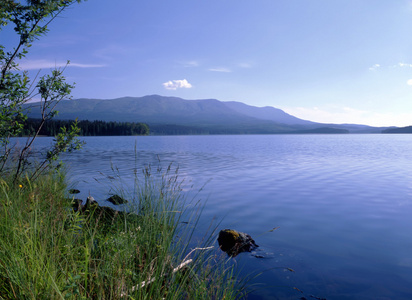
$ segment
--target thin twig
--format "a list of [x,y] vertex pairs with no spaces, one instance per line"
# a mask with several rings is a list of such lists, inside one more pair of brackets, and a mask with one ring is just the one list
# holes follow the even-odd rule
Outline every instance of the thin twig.
[[[214,248],[214,246],[209,246],[211,247],[199,248],[195,248],[190,251],[185,257],[183,260],[183,262],[173,269],[171,274],[173,274],[192,262],[193,262],[193,259],[187,259],[194,251],[199,250],[209,250]],[[142,282],[137,285],[132,287],[131,290],[131,292],[133,292],[138,289],[143,287],[154,282],[156,279],[154,276],[153,278],[149,278],[149,280],[145,281]],[[122,293],[120,296],[120,297],[124,297],[128,295],[126,293]],[[167,275],[169,274],[165,274],[160,277],[168,276]]]
[[209,250],[215,247],[213,246],[209,246],[211,247],[199,248],[195,248],[190,251],[185,257],[183,260],[184,262],[194,251],[199,250]]

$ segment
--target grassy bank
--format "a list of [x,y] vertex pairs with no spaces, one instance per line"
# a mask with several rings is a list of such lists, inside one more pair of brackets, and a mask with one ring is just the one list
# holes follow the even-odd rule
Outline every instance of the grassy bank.
[[[134,194],[136,207],[129,206],[130,213],[112,214],[103,213],[94,206],[90,206],[82,211],[74,211],[69,200],[64,175],[45,175],[34,182],[24,179],[15,185],[5,178],[0,180],[0,299],[236,299],[242,296],[233,277],[233,269],[225,264],[224,259],[215,255],[209,249],[195,249],[187,247],[191,232],[184,229],[180,219],[185,207],[181,198],[182,194],[177,177],[166,172],[162,177],[151,176],[150,170],[146,170],[144,179],[136,187]],[[205,248],[211,245],[205,244],[198,247]]]

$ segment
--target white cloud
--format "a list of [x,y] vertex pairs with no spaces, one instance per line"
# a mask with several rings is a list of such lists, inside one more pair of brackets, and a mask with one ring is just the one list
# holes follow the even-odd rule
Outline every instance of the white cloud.
[[412,68],[412,64],[400,63],[398,63],[398,66],[401,67],[405,67]]
[[221,72],[228,73],[233,72],[230,69],[222,67],[216,67],[218,68],[213,68],[207,69],[210,71],[217,72]]
[[403,113],[397,114],[389,112],[383,113],[361,110],[349,107],[327,106],[329,107],[295,107],[283,108],[283,110],[292,115],[299,118],[316,122],[323,123],[342,124],[346,123],[367,125],[380,127],[381,126],[396,126],[400,127],[412,125],[412,113]]
[[45,69],[51,69],[63,67],[66,67],[66,65],[69,67],[88,68],[93,68],[104,67],[104,65],[96,64],[86,64],[69,62],[71,63],[67,65],[67,63],[68,62],[60,62],[44,60],[26,60],[28,61],[24,61],[19,64],[19,68],[22,70]]
[[409,79],[407,82],[408,85],[412,86],[412,79]]
[[190,61],[185,61],[180,63],[185,67],[197,67],[199,66],[199,62],[198,62],[194,60]]
[[405,63],[401,62],[398,63],[389,67],[390,68],[412,68],[412,64]]
[[[386,67],[388,68],[412,68],[412,64],[401,62],[398,63],[394,65],[390,66]],[[369,70],[374,71],[375,71],[380,68],[382,68],[383,67],[379,64],[375,64],[369,68]]]
[[375,71],[382,66],[379,64],[374,64],[373,66],[369,68],[369,70],[374,71]]
[[161,85],[163,85],[165,89],[171,90],[175,90],[179,88],[192,88],[192,85],[185,79],[181,80],[175,80],[166,82]]

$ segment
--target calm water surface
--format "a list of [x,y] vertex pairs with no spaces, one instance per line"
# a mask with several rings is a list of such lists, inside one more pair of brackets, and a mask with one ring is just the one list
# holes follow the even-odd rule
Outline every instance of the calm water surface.
[[[82,192],[81,197],[86,198],[89,192],[97,199],[105,199],[112,183],[108,175],[112,174],[110,165],[116,166],[125,182],[132,182],[134,169],[153,162],[156,166],[159,159],[164,165],[172,162],[180,168],[180,175],[197,189],[207,184],[197,198],[207,201],[200,227],[209,225],[212,219],[223,220],[219,228],[230,228],[249,233],[260,246],[257,253],[265,258],[257,258],[246,252],[235,258],[246,274],[252,271],[265,271],[258,279],[257,290],[250,295],[250,299],[317,299],[310,296],[328,299],[412,299],[412,135],[244,135],[237,136],[98,137],[83,138],[87,143],[82,150],[67,157],[70,176]],[[38,145],[50,143],[50,138],[41,138]],[[284,271],[282,267],[291,267],[295,273]],[[274,232],[264,233],[278,226]],[[292,288],[299,288],[303,293]]]

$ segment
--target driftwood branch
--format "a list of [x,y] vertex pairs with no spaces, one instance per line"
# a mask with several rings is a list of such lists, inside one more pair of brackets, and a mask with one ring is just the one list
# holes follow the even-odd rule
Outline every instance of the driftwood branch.
[[[193,249],[188,253],[180,264],[172,270],[171,274],[173,274],[192,262],[193,262],[193,259],[188,259],[188,258],[194,251],[201,250],[209,250],[214,248],[214,246],[209,246],[211,247],[199,248],[195,248]],[[141,288],[154,282],[157,279],[154,277],[146,281],[144,281],[135,286],[131,287],[131,292],[134,292],[136,290]],[[121,293],[120,297],[124,297],[127,296],[127,293]],[[165,274],[160,277],[164,277],[168,275],[170,274]]]

